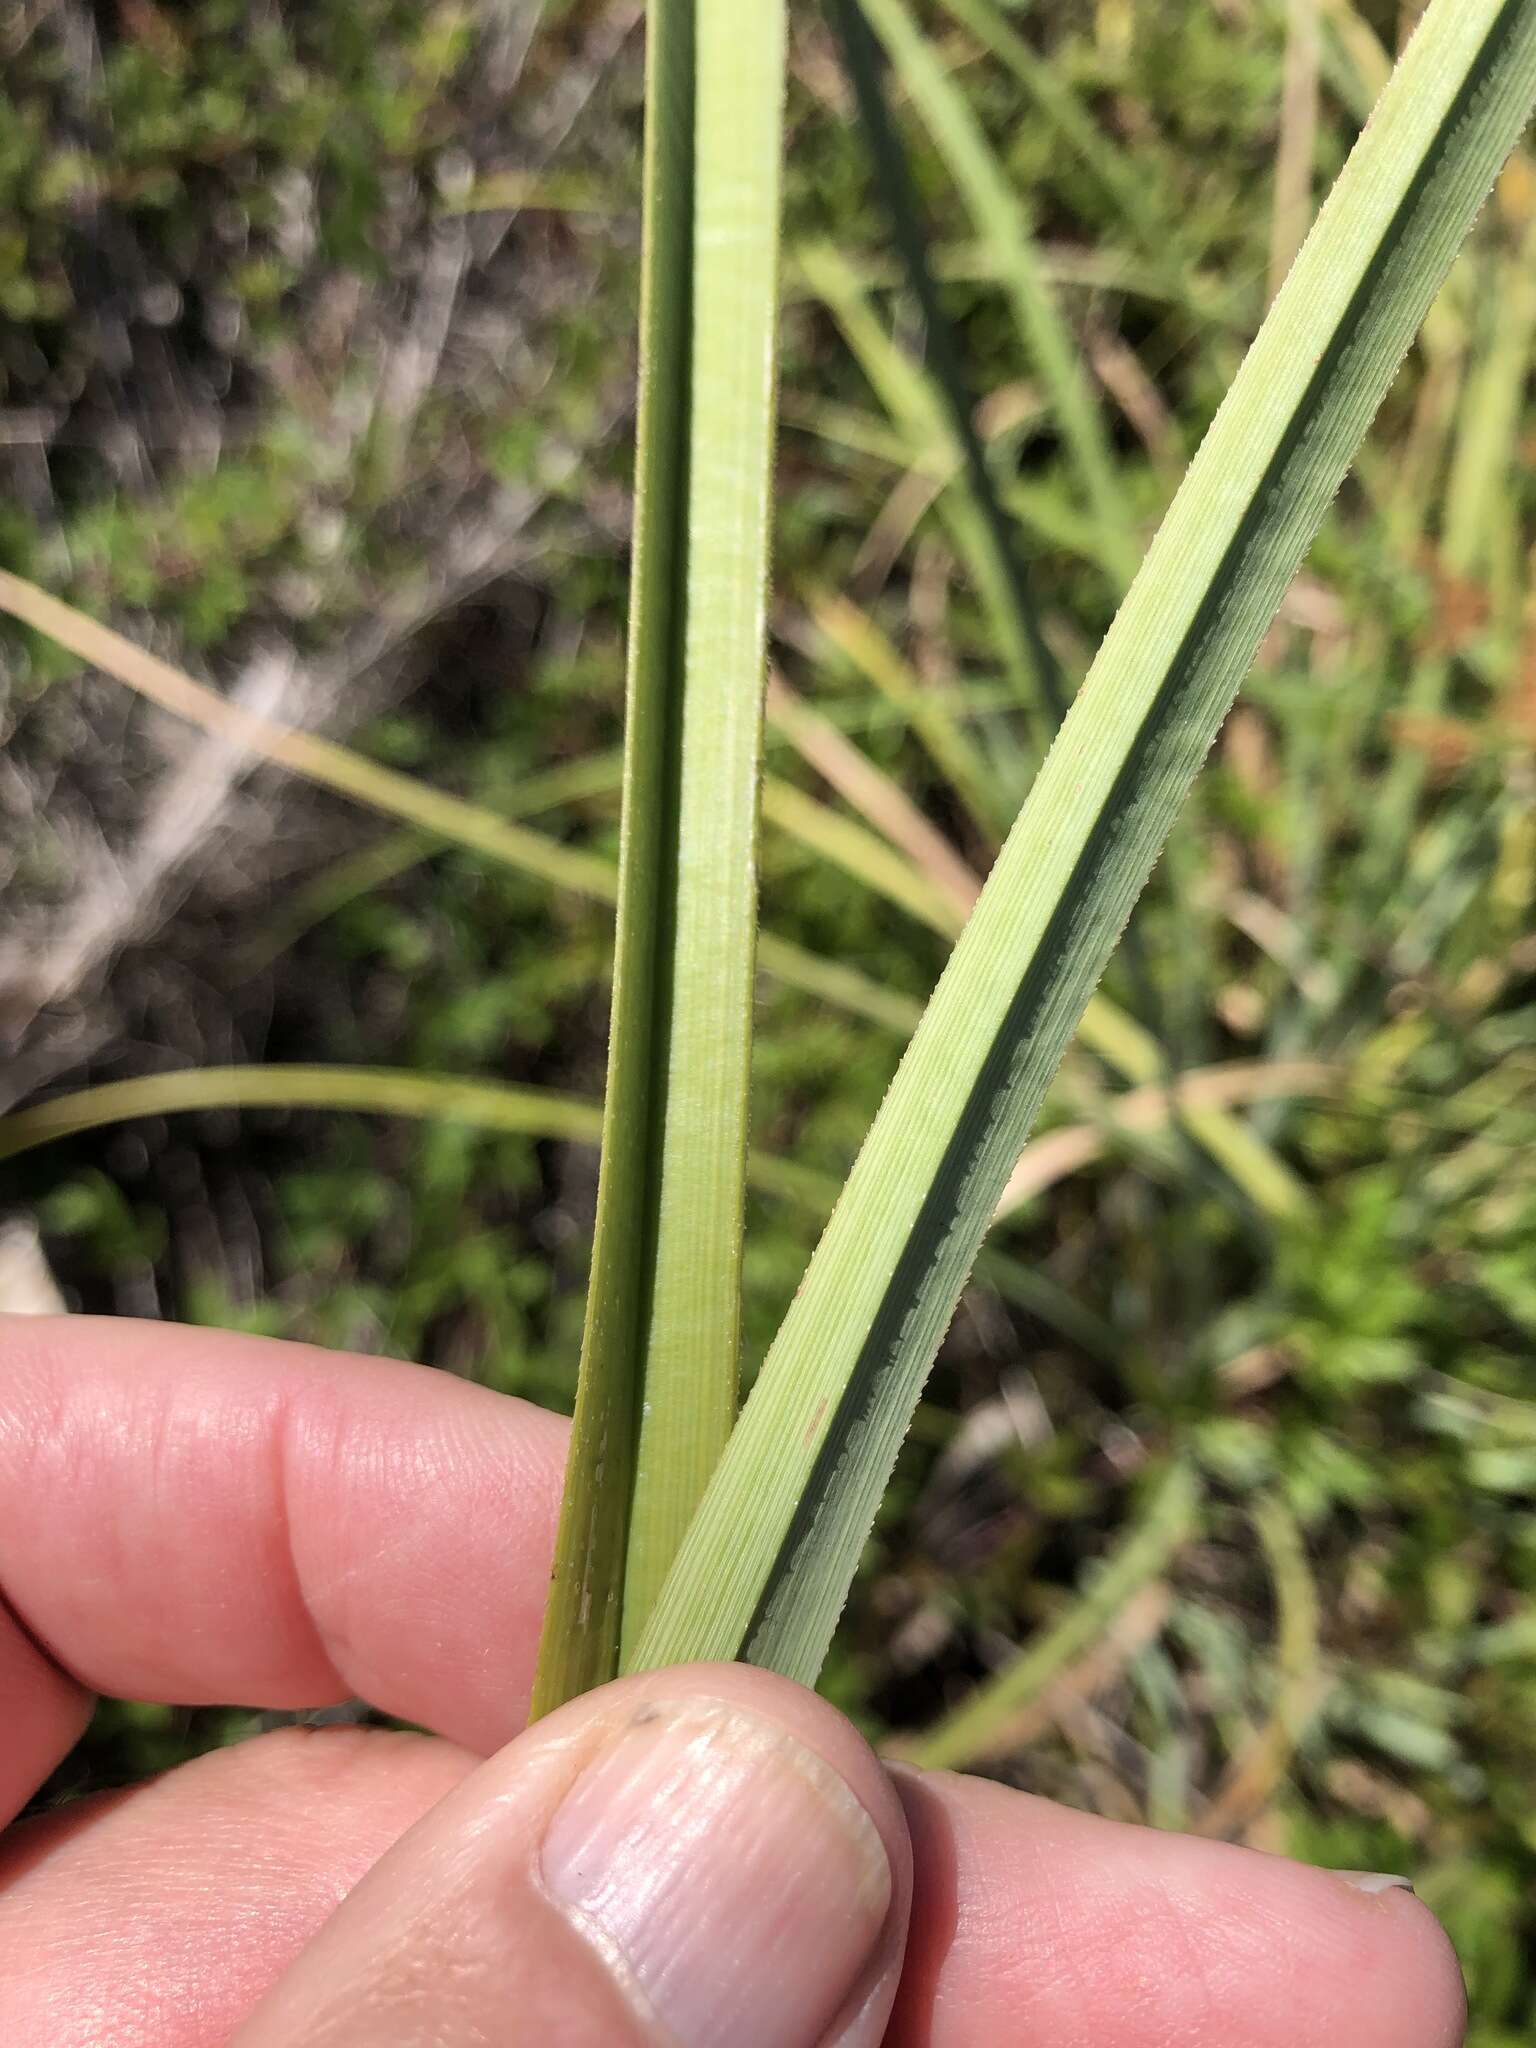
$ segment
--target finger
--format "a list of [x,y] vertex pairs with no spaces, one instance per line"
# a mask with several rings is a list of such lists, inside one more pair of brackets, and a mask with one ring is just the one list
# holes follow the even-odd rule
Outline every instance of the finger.
[[90,1718],[91,1702],[89,1693],[65,1674],[29,1639],[0,1596],[0,1753],[0,1826],[4,1825],[75,1744]]
[[379,1863],[236,2038],[235,2048],[473,2047],[510,2039],[607,2048],[872,2048],[881,2039],[899,1967],[909,1892],[909,1863],[900,1807],[874,1757],[832,1708],[784,1680],[738,1667],[695,1667],[634,1677],[569,1705],[476,1770]]
[[451,1744],[420,1736],[339,1729],[275,1733],[211,1755],[131,1791],[86,1800],[13,1829],[0,1844],[0,2041],[29,2048],[220,2048],[367,1870],[473,1766],[474,1758]]
[[[563,1420],[443,1373],[222,1333],[88,1319],[0,1318],[0,1588],[13,1616],[58,1669],[89,1690],[165,1701],[298,1708],[359,1696],[487,1754],[523,1721],[551,1553],[566,1430]],[[77,1696],[43,1665],[8,1665],[0,1642],[0,1682],[25,1695],[44,1727],[29,1765],[9,1753],[0,1769],[0,1798],[21,1798],[78,1718]]]
[[1465,2003],[1456,1959],[1433,1916],[1405,1890],[1364,1891],[1333,1874],[1240,1848],[1111,1823],[976,1779],[901,1771],[895,1777],[911,1830],[916,1878],[911,1939],[890,2048],[1003,2048],[1049,2042],[1052,2048],[1143,2048],[1165,2042],[1203,2048],[1454,2048],[1464,2037]]

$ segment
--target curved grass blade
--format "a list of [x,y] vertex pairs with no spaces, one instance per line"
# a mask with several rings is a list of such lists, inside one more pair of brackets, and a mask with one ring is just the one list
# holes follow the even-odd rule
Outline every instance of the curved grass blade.
[[[66,1138],[143,1117],[207,1110],[253,1108],[339,1111],[458,1123],[482,1130],[596,1145],[602,1129],[601,1105],[549,1091],[411,1070],[327,1065],[289,1066],[238,1065],[173,1071],[91,1086],[0,1116],[0,1161]],[[1114,1359],[1114,1332],[1055,1283],[1005,1254],[988,1251],[978,1267],[978,1276],[1096,1357]],[[824,1219],[839,1194],[835,1178],[770,1153],[751,1152],[747,1164],[748,1181],[759,1193],[788,1201]]]
[[782,0],[739,11],[716,0],[652,0],[648,25],[643,284],[636,524],[612,1033],[596,1232],[570,1464],[534,1696],[535,1715],[613,1675],[621,1646],[642,1623],[731,1428],[737,1404],[744,1188],[755,929],[755,843],[762,714],[785,23]]
[[[344,746],[249,713],[117,633],[19,578],[0,571],[0,608],[44,633],[96,667],[204,730],[222,734],[262,757],[380,812],[418,825],[429,838],[366,851],[358,886],[372,886],[443,844],[459,845],[594,900],[614,902],[618,877],[603,857],[561,844],[508,818],[377,764]],[[820,804],[781,784],[769,786],[772,823],[947,938],[957,933],[980,884],[960,888],[952,872],[942,893]],[[919,1021],[920,1005],[844,963],[823,958],[765,932],[758,937],[757,962],[765,974],[906,1039]],[[1296,1210],[1298,1186],[1256,1136],[1218,1108],[1196,1105],[1186,1113],[1195,1136],[1263,1210]],[[1128,1079],[1147,1084],[1165,1070],[1157,1042],[1102,998],[1095,998],[1082,1021],[1083,1040]],[[511,795],[518,812],[610,789],[619,780],[619,769],[606,756],[532,776]]]
[[[0,1162],[75,1135],[146,1117],[199,1111],[255,1108],[362,1113],[468,1126],[483,1131],[594,1145],[601,1141],[603,1106],[553,1091],[413,1070],[339,1065],[228,1065],[147,1075],[73,1091],[0,1117]],[[836,1200],[837,1182],[816,1170],[770,1154],[752,1153],[747,1162],[747,1179],[758,1192],[783,1199],[824,1216]]]
[[1219,1788],[1193,1828],[1195,1833],[1221,1839],[1233,1839],[1270,1805],[1330,1687],[1321,1647],[1321,1600],[1308,1560],[1303,1533],[1278,1490],[1259,1500],[1252,1517],[1270,1573],[1277,1619],[1274,1699],[1267,1719],[1235,1755]]
[[[142,1117],[216,1109],[266,1108],[353,1112],[466,1125],[478,1130],[597,1145],[603,1126],[602,1105],[553,1091],[413,1070],[339,1065],[227,1065],[147,1075],[73,1091],[0,1117],[0,1161],[63,1139]],[[817,1171],[771,1154],[749,1154],[747,1176],[755,1189],[825,1214],[836,1198],[837,1183]]]
[[963,1768],[1007,1751],[1011,1730],[1021,1712],[1072,1664],[1094,1649],[1137,1593],[1161,1576],[1198,1527],[1201,1493],[1198,1477],[1187,1464],[1173,1464],[1132,1526],[1068,1610],[966,1700],[922,1736],[900,1748],[902,1759],[929,1768]]
[[1055,1068],[1237,687],[1467,229],[1536,99],[1536,0],[1434,0],[1320,216],[1205,441],[1058,737],[897,1074],[631,1663],[643,1667],[699,1657],[741,1657],[814,1680],[915,1403],[991,1214]]
[[600,1136],[600,1105],[555,1092],[399,1069],[321,1065],[232,1065],[172,1071],[84,1088],[0,1117],[0,1159],[7,1159],[56,1140],[141,1117],[198,1110],[246,1108],[345,1110],[469,1124],[486,1130],[592,1144]]

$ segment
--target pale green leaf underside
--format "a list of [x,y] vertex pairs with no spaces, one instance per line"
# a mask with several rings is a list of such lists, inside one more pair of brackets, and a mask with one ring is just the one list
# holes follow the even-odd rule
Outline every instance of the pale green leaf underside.
[[1054,1070],[1246,668],[1463,236],[1536,97],[1536,0],[1434,0],[1217,417],[1065,723],[905,1057],[631,1662],[639,1668],[699,1657],[744,1657],[814,1681],[915,1402],[998,1198]]

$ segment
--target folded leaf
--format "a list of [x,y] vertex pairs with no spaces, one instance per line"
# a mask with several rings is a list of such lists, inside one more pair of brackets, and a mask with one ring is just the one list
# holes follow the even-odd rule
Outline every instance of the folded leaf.
[[745,10],[686,0],[652,0],[648,21],[641,385],[615,981],[597,1218],[571,1457],[533,1705],[538,1714],[614,1674],[621,1644],[645,1618],[736,1415],[755,922],[755,845],[762,710],[785,22],[781,0],[758,0]]

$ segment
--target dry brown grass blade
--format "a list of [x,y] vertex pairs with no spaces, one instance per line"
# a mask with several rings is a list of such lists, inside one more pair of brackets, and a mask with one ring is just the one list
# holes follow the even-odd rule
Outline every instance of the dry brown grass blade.
[[1158,1131],[1187,1110],[1229,1108],[1246,1103],[1328,1093],[1338,1081],[1338,1070],[1324,1063],[1309,1061],[1257,1061],[1230,1063],[1191,1071],[1168,1085],[1145,1085],[1106,1101],[1102,1122],[1052,1130],[1025,1147],[996,1210],[998,1220],[1022,1206],[1052,1185],[1103,1156],[1119,1134],[1146,1134]]
[[597,857],[546,838],[407,775],[398,774],[337,743],[281,723],[232,702],[121,635],[21,578],[0,570],[0,609],[45,635],[163,709],[224,740],[380,812],[412,823],[428,834],[452,840],[515,864],[554,882],[610,900],[615,886],[610,868]]
[[883,773],[845,735],[808,706],[777,673],[772,674],[768,685],[767,712],[770,723],[787,739],[804,761],[876,830],[905,855],[963,916],[968,915],[980,890],[980,880],[949,841],[935,828],[894,780]]
[[1319,1595],[1307,1563],[1303,1533],[1277,1493],[1260,1502],[1253,1517],[1271,1576],[1278,1619],[1276,1692],[1268,1717],[1236,1755],[1221,1786],[1195,1826],[1195,1832],[1214,1838],[1235,1837],[1262,1817],[1283,1782],[1297,1748],[1330,1687],[1330,1678],[1321,1661]]
[[1278,144],[1275,166],[1267,303],[1274,301],[1311,225],[1313,209],[1313,168],[1318,126],[1321,38],[1319,0],[1289,0],[1287,37]]

